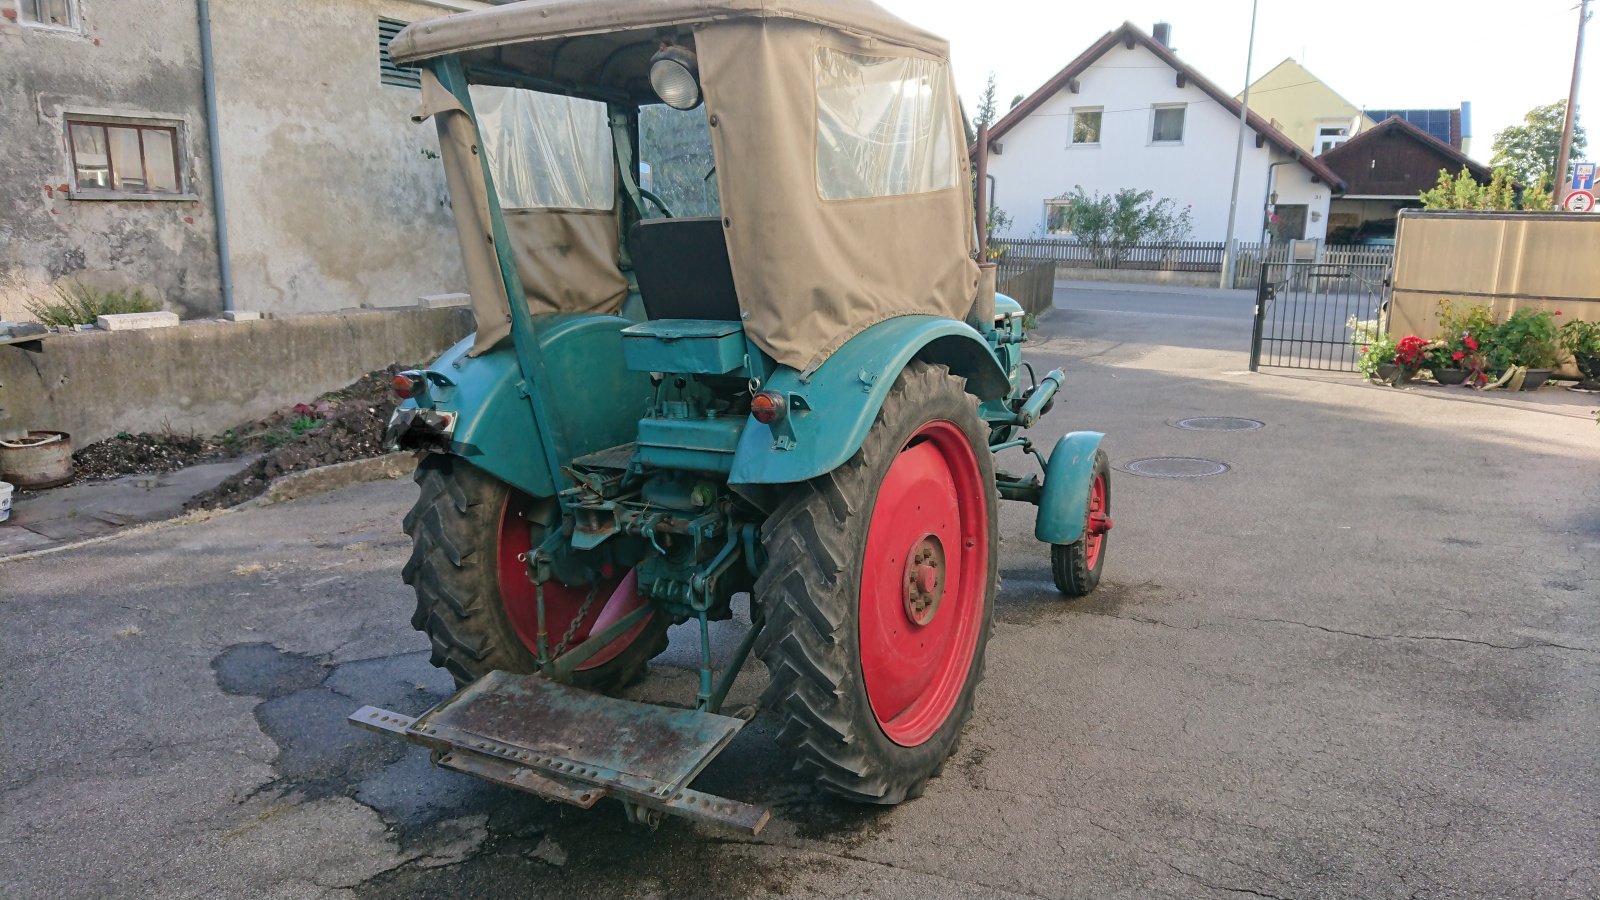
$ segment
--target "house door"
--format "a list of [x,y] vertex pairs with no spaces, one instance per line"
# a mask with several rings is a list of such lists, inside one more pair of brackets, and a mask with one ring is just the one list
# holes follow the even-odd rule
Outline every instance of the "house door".
[[1308,206],[1304,204],[1280,204],[1275,207],[1276,222],[1273,231],[1273,242],[1280,243],[1304,239],[1308,212]]

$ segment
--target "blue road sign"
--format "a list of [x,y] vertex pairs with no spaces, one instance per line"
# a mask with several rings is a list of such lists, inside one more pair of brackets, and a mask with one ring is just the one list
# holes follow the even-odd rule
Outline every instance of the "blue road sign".
[[1596,163],[1590,162],[1576,162],[1574,166],[1570,190],[1583,190],[1590,191],[1594,190],[1596,177]]

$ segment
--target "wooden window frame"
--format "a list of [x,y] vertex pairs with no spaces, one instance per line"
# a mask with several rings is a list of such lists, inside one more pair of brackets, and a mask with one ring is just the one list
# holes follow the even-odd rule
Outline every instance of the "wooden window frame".
[[[180,123],[126,117],[68,113],[63,116],[72,187],[70,195],[73,199],[119,200],[193,200],[197,197],[190,192],[183,163],[183,131]],[[79,167],[74,128],[99,128],[106,151],[107,188],[79,183]],[[109,131],[112,127],[134,130],[138,135],[138,141],[141,179],[145,187],[135,190],[118,188],[117,170],[113,158]],[[172,151],[171,162],[175,185],[173,190],[149,190],[150,162],[147,158],[145,132],[159,132],[167,135]]]
[[16,13],[16,20],[19,25],[26,28],[52,32],[74,34],[82,34],[83,28],[81,0],[66,0],[69,22],[64,25],[60,25],[29,20],[23,15],[24,4],[29,0],[15,0],[13,5]]

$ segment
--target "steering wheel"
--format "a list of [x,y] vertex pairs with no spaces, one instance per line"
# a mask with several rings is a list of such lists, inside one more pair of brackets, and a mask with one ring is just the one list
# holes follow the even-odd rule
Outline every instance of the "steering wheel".
[[662,200],[651,192],[639,187],[639,193],[642,198],[651,202],[658,208],[665,218],[674,218],[672,213]]

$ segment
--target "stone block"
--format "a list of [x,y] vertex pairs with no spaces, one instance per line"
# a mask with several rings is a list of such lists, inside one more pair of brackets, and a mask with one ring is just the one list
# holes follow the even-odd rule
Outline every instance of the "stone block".
[[99,329],[113,332],[156,328],[173,327],[181,324],[177,314],[167,311],[155,312],[100,315],[95,323]]
[[255,311],[232,310],[222,312],[222,318],[231,322],[262,320],[262,313]]
[[426,309],[469,306],[471,302],[470,295],[466,293],[447,293],[443,294],[427,295],[418,297],[417,306]]

